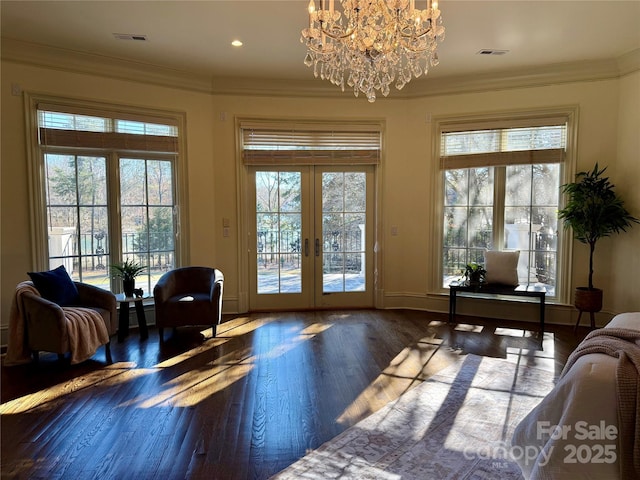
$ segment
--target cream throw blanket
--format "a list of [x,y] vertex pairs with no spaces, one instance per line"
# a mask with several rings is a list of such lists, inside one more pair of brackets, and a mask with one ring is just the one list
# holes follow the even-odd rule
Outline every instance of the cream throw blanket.
[[[66,321],[69,347],[71,354],[71,363],[75,364],[83,362],[94,355],[99,347],[109,342],[109,335],[102,316],[96,311],[88,308],[75,307],[62,307]],[[8,345],[4,365],[11,366],[27,363],[31,361],[30,352],[26,343],[23,304],[21,297],[23,293],[29,292],[40,295],[31,281],[24,281],[17,285],[10,312]]]

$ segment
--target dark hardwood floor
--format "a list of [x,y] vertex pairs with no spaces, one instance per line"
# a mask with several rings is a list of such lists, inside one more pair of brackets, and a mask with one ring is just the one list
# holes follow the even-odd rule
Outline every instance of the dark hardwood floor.
[[569,354],[588,331],[574,335],[572,328],[550,325],[542,338],[534,331],[536,323],[497,322],[462,316],[456,328],[447,326],[445,315],[405,310],[356,310],[226,316],[214,340],[197,328],[180,328],[160,346],[156,329],[151,328],[149,340],[140,341],[135,330],[122,344],[112,339],[113,365],[105,365],[103,348],[90,361],[74,366],[59,364],[56,355],[42,355],[40,364],[1,369],[1,463],[2,479],[266,479],[367,416],[412,387],[467,354],[516,359],[546,369],[557,378]]

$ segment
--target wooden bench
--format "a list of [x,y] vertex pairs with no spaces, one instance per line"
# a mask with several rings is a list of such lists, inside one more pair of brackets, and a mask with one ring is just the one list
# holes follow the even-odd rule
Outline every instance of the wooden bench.
[[545,302],[546,288],[542,286],[529,284],[519,285],[515,287],[495,284],[488,284],[470,285],[464,282],[452,282],[449,286],[450,290],[449,311],[449,323],[455,321],[457,297],[460,293],[464,296],[489,295],[501,295],[525,297],[538,298],[540,303],[540,312],[539,316],[540,326],[540,332],[544,334]]

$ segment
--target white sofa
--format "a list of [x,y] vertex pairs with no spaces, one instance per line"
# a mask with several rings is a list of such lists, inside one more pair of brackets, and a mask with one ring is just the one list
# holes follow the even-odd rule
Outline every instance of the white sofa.
[[[558,382],[554,388],[522,421],[516,428],[512,440],[512,455],[520,466],[525,478],[535,480],[558,480],[589,479],[597,480],[620,479],[619,453],[620,449],[620,427],[618,417],[618,402],[616,390],[616,375],[617,359],[602,353],[590,353],[580,357]],[[640,331],[640,311],[616,315],[605,328],[622,328]]]

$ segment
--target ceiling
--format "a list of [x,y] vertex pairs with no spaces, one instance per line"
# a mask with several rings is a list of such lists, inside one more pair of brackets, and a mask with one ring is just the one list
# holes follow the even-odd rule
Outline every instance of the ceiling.
[[[271,1],[217,0],[193,1],[0,1],[2,40],[14,40],[92,54],[109,61],[124,60],[150,68],[159,67],[213,79],[230,78],[320,82],[303,63],[306,51],[300,40],[300,31],[307,23],[307,0]],[[440,0],[440,7],[447,36],[439,48],[440,65],[431,69],[421,82],[439,78],[450,78],[546,68],[552,65],[610,61],[640,49],[640,1],[484,1]],[[146,41],[115,39],[114,33],[145,35]],[[508,54],[496,56],[477,54],[482,49],[508,50]],[[230,45],[235,38],[245,43],[239,48]],[[427,0],[415,0],[419,5]]]

